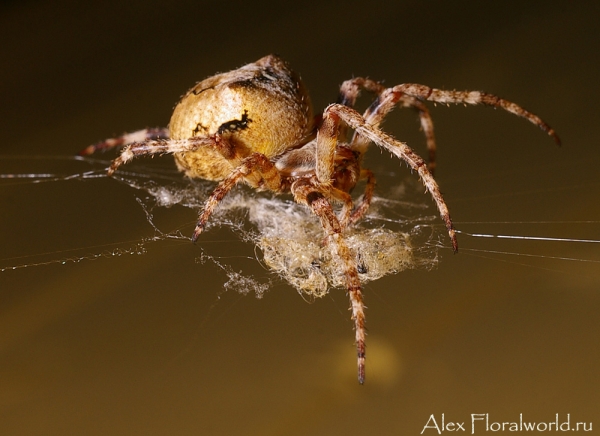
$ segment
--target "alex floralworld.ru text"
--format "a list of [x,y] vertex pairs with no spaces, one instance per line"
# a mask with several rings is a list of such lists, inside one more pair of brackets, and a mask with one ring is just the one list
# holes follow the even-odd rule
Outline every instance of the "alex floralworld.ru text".
[[465,432],[469,431],[473,434],[477,431],[489,431],[493,432],[502,431],[513,431],[511,432],[529,431],[592,431],[592,422],[571,422],[571,414],[564,415],[560,418],[558,412],[553,420],[543,421],[536,421],[524,420],[522,412],[519,416],[518,420],[510,421],[497,421],[490,419],[489,413],[481,414],[470,414],[470,422],[464,421],[452,421],[447,419],[444,413],[436,418],[435,414],[430,415],[420,434],[426,434],[448,432]]

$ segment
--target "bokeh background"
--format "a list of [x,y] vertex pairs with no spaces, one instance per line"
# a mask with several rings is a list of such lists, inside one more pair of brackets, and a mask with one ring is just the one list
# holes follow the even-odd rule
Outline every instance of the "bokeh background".
[[[226,230],[207,232],[199,246],[183,241],[147,243],[145,255],[111,256],[62,264],[58,260],[128,248],[154,232],[136,198],[140,193],[114,180],[102,178],[43,183],[3,179],[0,190],[0,266],[33,265],[0,272],[0,433],[6,435],[246,434],[275,435],[419,435],[431,414],[455,421],[469,421],[471,413],[490,413],[490,421],[541,420],[580,421],[600,427],[600,277],[598,244],[482,239],[459,235],[460,254],[442,248],[437,269],[404,272],[367,285],[368,352],[366,385],[358,386],[347,298],[340,289],[311,304],[267,272],[254,257],[254,248]],[[515,101],[543,117],[560,133],[564,145],[559,148],[536,128],[510,115],[487,108],[433,107],[439,150],[437,178],[459,229],[466,232],[600,240],[600,148],[597,134],[600,66],[600,8],[595,2],[367,1],[325,2],[75,1],[4,2],[0,9],[0,78],[1,174],[67,174],[89,170],[87,164],[63,158],[102,138],[149,126],[164,126],[178,97],[197,81],[216,72],[229,70],[274,52],[286,58],[307,82],[317,110],[335,100],[340,82],[357,74],[389,83],[415,82],[446,88],[485,90]],[[222,289],[228,277],[215,264],[195,262],[202,250],[262,280],[274,279],[272,288],[261,300]],[[373,149],[368,165],[382,175],[379,192],[391,191],[397,182],[414,179],[406,167]],[[384,127],[424,154],[423,139],[412,111],[395,111]],[[191,233],[196,215],[189,209],[175,207],[155,212],[161,229]],[[154,163],[172,169],[169,156]],[[432,204],[419,187],[417,199]]]

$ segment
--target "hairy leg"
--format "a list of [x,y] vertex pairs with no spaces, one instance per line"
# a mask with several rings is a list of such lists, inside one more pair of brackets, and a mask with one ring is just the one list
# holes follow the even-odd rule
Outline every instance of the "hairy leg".
[[[347,124],[359,134],[383,148],[389,151],[407,163],[413,170],[417,171],[421,179],[437,205],[441,217],[445,224],[452,243],[453,250],[457,252],[458,248],[456,236],[447,206],[436,182],[422,158],[413,151],[408,145],[399,141],[375,127],[366,123],[365,119],[357,112],[349,107],[338,104],[332,104],[326,108],[323,117],[323,122],[317,136],[317,155],[320,148],[324,149],[321,154],[325,156],[327,150],[336,139],[335,133],[341,120]],[[328,174],[324,171],[321,175],[317,165],[317,176],[319,180],[328,180]]]
[[365,378],[365,321],[364,304],[356,262],[353,255],[344,240],[342,233],[342,227],[325,195],[320,192],[319,186],[306,179],[292,183],[291,189],[296,201],[307,205],[319,219],[327,235],[328,240],[335,254],[342,262],[348,295],[350,300],[352,315],[355,325],[355,339],[357,350],[358,381],[363,385]]
[[120,166],[130,161],[135,157],[146,155],[187,152],[196,150],[201,147],[210,147],[215,148],[224,155],[227,156],[232,154],[232,147],[228,141],[216,135],[208,137],[194,137],[187,139],[178,140],[170,139],[146,140],[141,142],[135,142],[128,145],[122,151],[120,156],[113,160],[108,170],[108,176],[112,175]]
[[268,158],[262,154],[258,153],[254,153],[242,160],[241,164],[234,169],[228,177],[221,181],[207,200],[203,209],[199,216],[192,238],[195,243],[202,232],[208,220],[216,207],[222,200],[240,180],[253,174],[257,173],[262,184],[266,188],[275,192],[279,191],[281,186],[281,179],[278,171]]
[[[349,107],[353,107],[360,93],[361,88],[378,95],[377,97],[363,115],[367,123],[377,127],[382,123],[384,119],[393,109],[397,105],[415,109],[418,113],[422,129],[425,135],[428,152],[428,168],[432,174],[435,169],[436,144],[432,120],[428,109],[424,103],[415,97],[394,91],[390,88],[386,89],[384,85],[373,80],[359,77],[344,82],[340,88],[340,95],[337,102]],[[365,138],[355,133],[351,141],[351,148],[364,154],[370,142]],[[345,132],[346,127],[344,126],[339,128]]]
[[354,204],[351,195],[346,192],[336,188],[330,187],[327,191],[327,197],[332,199],[335,201],[342,203],[342,207],[339,213],[338,219],[343,230],[351,223],[351,216],[354,206]]
[[[356,77],[352,79],[344,81],[340,87],[337,103],[353,108],[360,94],[363,89],[374,94],[379,95],[385,88],[385,86],[378,82],[367,78],[360,77]],[[338,137],[343,141],[351,140],[347,138],[348,132],[348,126],[344,124],[339,127],[339,133]],[[361,153],[365,153],[367,144],[361,149]],[[354,143],[354,139],[352,139],[350,143]]]
[[385,89],[385,86],[379,82],[367,78],[357,77],[341,83],[340,92],[337,103],[354,108],[357,99],[360,94],[361,88],[378,95]]
[[84,156],[90,155],[99,151],[105,151],[112,148],[119,147],[136,142],[142,142],[148,140],[165,139],[169,139],[169,130],[165,128],[152,128],[150,129],[145,129],[134,132],[127,133],[119,137],[111,138],[105,140],[89,146],[80,152],[79,155]]
[[365,169],[361,169],[360,179],[366,179],[366,185],[364,193],[362,199],[356,208],[355,208],[350,217],[350,224],[353,224],[360,220],[366,213],[370,206],[376,182],[375,176],[372,171]]
[[515,103],[503,99],[495,95],[477,91],[455,91],[441,90],[418,84],[401,84],[391,88],[392,92],[405,94],[420,99],[445,104],[468,104],[473,105],[482,104],[503,109],[520,117],[524,118],[540,128],[555,140],[556,143],[560,145],[560,139],[553,129],[536,115],[526,110]]
[[[396,92],[389,88],[382,91],[378,97],[364,113],[363,117],[368,124],[378,127],[397,104],[417,111],[421,125],[421,128],[425,136],[428,153],[428,169],[433,175],[436,165],[436,144],[432,119],[429,111],[427,107],[423,102],[412,96]],[[355,133],[352,143],[352,149],[366,149],[369,143],[365,138]]]

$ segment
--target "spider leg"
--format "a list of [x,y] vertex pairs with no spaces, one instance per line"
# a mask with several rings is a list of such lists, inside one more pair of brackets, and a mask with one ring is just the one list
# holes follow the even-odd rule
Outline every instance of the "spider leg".
[[363,89],[376,94],[380,94],[385,88],[385,86],[379,82],[367,78],[357,77],[352,79],[344,81],[340,87],[340,93],[338,99],[338,103],[349,107],[354,107],[356,100],[360,94],[360,90]]
[[106,151],[106,150],[136,142],[142,142],[147,140],[164,139],[169,139],[169,130],[166,128],[150,128],[128,133],[114,138],[110,138],[87,147],[83,150],[79,152],[80,157],[90,155],[98,151]]
[[[338,95],[337,103],[353,108],[360,94],[361,88],[378,95],[386,88],[381,83],[367,78],[360,77],[356,77],[352,79],[344,81],[340,87],[339,96]],[[338,137],[342,140],[346,140],[348,131],[348,125],[340,125]]]
[[418,84],[401,84],[391,88],[393,93],[402,93],[420,99],[445,104],[468,104],[475,105],[480,104],[500,108],[518,116],[524,118],[541,129],[554,139],[557,144],[560,145],[560,139],[553,129],[536,115],[526,110],[515,103],[503,99],[495,95],[477,91],[455,91],[441,90]]
[[360,179],[367,179],[366,186],[362,199],[356,208],[355,208],[350,217],[350,224],[354,224],[364,216],[368,209],[370,205],[372,199],[375,186],[376,182],[375,177],[372,171],[365,169],[361,169]]
[[[341,120],[361,135],[405,161],[413,170],[417,171],[427,189],[435,202],[449,234],[454,252],[458,252],[458,247],[455,232],[447,206],[436,182],[422,158],[415,153],[408,145],[383,132],[374,126],[367,124],[364,118],[352,108],[338,104],[333,104],[324,109],[323,122],[317,136],[317,157],[322,156],[327,159],[325,150],[330,146],[332,132],[336,132]],[[325,170],[327,162],[323,162],[323,172],[319,172],[319,163],[317,159],[317,169],[316,173],[319,181],[326,181],[328,176]],[[320,148],[325,149],[319,153]],[[333,139],[334,143],[336,139],[334,135]],[[329,153],[333,154],[335,149]]]
[[128,144],[122,151],[120,156],[113,160],[107,172],[110,177],[120,166],[128,162],[138,156],[169,153],[179,153],[193,151],[201,147],[212,147],[216,148],[223,153],[230,153],[231,146],[228,142],[217,135],[207,137],[194,137],[187,139],[178,140],[170,139],[161,139],[153,140],[149,139],[142,141]]
[[[404,107],[413,108],[418,112],[422,130],[425,136],[428,153],[428,168],[433,175],[435,168],[436,145],[433,124],[429,111],[426,105],[418,99],[412,96],[396,92],[380,83],[366,78],[358,77],[344,82],[340,88],[340,96],[338,99],[338,103],[353,107],[359,95],[361,88],[371,92],[377,94],[377,97],[363,115],[366,122],[377,127],[382,123],[385,117],[396,105],[400,104]],[[364,153],[369,145],[369,141],[355,133],[351,141],[351,148]]]
[[358,382],[363,385],[365,378],[365,320],[364,305],[358,273],[355,260],[342,235],[342,227],[333,210],[332,206],[322,192],[319,186],[307,179],[299,179],[292,184],[291,189],[296,201],[307,205],[320,220],[321,224],[325,230],[334,253],[342,262],[348,295],[351,303],[352,318],[355,324],[355,339],[357,351]]
[[331,187],[328,190],[329,197],[333,199],[342,203],[342,209],[340,210],[338,219],[343,229],[352,223],[352,216],[354,207],[354,203],[350,194],[342,190]]
[[281,187],[281,178],[278,171],[273,163],[264,155],[260,153],[254,153],[243,159],[239,165],[224,179],[221,181],[207,200],[203,209],[199,216],[192,238],[192,242],[196,242],[203,230],[208,220],[216,207],[238,182],[254,173],[258,173],[260,182],[263,186],[272,191],[278,191]]
[[[400,104],[404,107],[413,108],[418,112],[421,128],[425,136],[428,153],[428,169],[433,174],[435,170],[436,162],[436,144],[432,119],[427,107],[423,102],[412,96],[395,92],[390,87],[381,92],[378,97],[364,113],[363,117],[368,124],[378,127],[383,121],[385,117],[396,105]],[[370,142],[360,135],[355,133],[351,145],[352,149],[365,150]]]

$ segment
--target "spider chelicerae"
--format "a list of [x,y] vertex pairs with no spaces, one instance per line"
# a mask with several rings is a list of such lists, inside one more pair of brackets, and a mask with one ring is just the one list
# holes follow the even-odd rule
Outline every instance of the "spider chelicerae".
[[[365,312],[356,256],[348,247],[344,235],[345,230],[363,217],[369,208],[375,185],[375,177],[371,171],[362,167],[362,159],[369,145],[373,143],[402,159],[418,174],[435,202],[448,232],[454,252],[458,249],[455,232],[446,203],[433,176],[435,149],[433,126],[425,101],[447,104],[482,104],[500,108],[531,121],[560,143],[555,131],[538,117],[515,104],[493,95],[477,91],[448,91],[417,84],[404,84],[388,87],[367,78],[357,77],[346,81],[341,85],[338,102],[330,105],[318,116],[314,117],[309,95],[299,76],[278,56],[270,55],[238,69],[210,77],[198,83],[185,94],[174,109],[168,128],[145,129],[101,142],[86,148],[81,154],[91,154],[98,150],[126,146],[108,169],[109,176],[136,156],[170,153],[174,155],[177,167],[189,177],[219,181],[218,185],[207,199],[192,236],[194,242],[198,239],[216,206],[238,182],[243,181],[253,188],[281,193],[290,192],[298,203],[304,204],[318,217],[325,233],[325,240],[342,266],[354,324],[358,364],[358,380],[362,384],[365,378]],[[381,122],[395,106],[414,108],[418,112],[429,150],[429,165],[407,145],[379,129]],[[353,107],[362,89],[375,94],[375,99],[362,116]],[[360,179],[367,183],[361,200],[355,205],[350,193]],[[337,211],[331,204],[341,204]],[[348,138],[348,130],[354,133]]]

